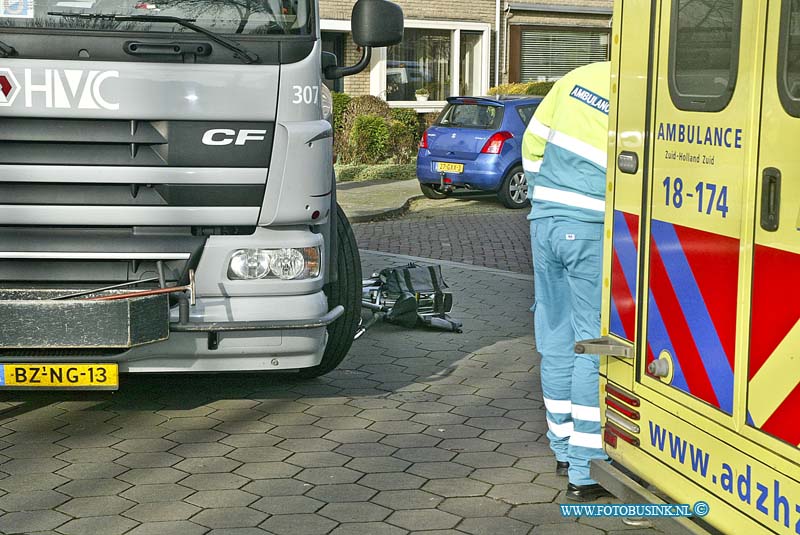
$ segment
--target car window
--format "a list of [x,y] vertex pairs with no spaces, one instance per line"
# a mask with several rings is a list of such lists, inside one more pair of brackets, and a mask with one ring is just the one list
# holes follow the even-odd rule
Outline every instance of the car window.
[[502,121],[503,109],[501,106],[495,106],[483,104],[450,103],[445,109],[436,124],[440,126],[488,129],[495,129],[499,127]]
[[517,112],[519,116],[523,123],[527,126],[533,116],[534,113],[537,106],[535,105],[524,105],[517,107]]

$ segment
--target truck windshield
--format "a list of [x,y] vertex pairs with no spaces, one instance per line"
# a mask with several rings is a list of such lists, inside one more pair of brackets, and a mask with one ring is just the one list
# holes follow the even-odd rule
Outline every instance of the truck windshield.
[[189,32],[193,31],[180,25],[161,22],[121,20],[100,17],[84,18],[51,15],[50,12],[70,12],[85,14],[132,15],[154,15],[175,17],[192,20],[196,25],[220,34],[258,35],[284,34],[303,35],[310,33],[311,9],[310,0],[35,0],[16,0],[11,2],[0,2],[0,28],[23,28],[133,32]]

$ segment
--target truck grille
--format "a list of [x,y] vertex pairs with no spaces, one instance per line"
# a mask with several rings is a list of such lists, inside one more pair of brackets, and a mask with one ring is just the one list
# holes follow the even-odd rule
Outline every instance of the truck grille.
[[[92,166],[183,167],[268,167],[274,127],[271,123],[185,121],[94,120],[80,119],[3,118],[0,130],[0,164]],[[210,130],[238,131],[249,130],[264,132],[263,138],[243,145],[220,145],[209,147],[202,143],[203,135]]]
[[265,192],[274,134],[274,122],[120,120],[7,117],[0,119],[0,225],[177,226],[197,225],[248,226],[256,224]]
[[86,120],[61,120],[9,118],[3,120],[3,127],[0,131],[0,162],[10,164],[117,165],[152,166],[168,165],[169,147],[165,125],[146,121]]
[[188,228],[161,229],[157,232],[140,228],[48,228],[0,227],[0,301],[5,287],[28,287],[28,282],[32,288],[60,287],[66,284],[72,288],[96,288],[110,284],[141,280],[160,276],[157,262],[162,261],[165,281],[179,285],[189,283],[188,271],[197,267],[207,236],[193,235]]

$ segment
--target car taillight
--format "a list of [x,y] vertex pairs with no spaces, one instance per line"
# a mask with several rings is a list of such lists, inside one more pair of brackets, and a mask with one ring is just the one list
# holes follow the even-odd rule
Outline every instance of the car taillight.
[[499,154],[502,150],[504,142],[513,137],[512,133],[506,131],[502,131],[494,134],[488,139],[481,151],[481,153],[488,154]]
[[424,131],[423,135],[419,144],[419,148],[422,149],[428,149],[428,136],[427,131],[428,130]]

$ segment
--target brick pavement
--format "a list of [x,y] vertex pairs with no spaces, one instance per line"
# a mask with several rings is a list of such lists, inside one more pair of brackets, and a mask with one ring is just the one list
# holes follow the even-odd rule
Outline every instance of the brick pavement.
[[466,263],[521,273],[532,274],[529,227],[526,217],[528,210],[510,210],[505,208],[493,196],[476,198],[455,198],[440,200],[415,200],[407,214],[389,220],[355,224],[354,228],[359,245],[363,249],[387,252]]
[[[556,504],[563,500],[564,479],[553,475],[554,462],[543,435],[546,429],[531,332],[529,277],[446,264],[444,274],[456,294],[457,316],[465,321],[464,335],[378,325],[357,342],[341,368],[324,378],[301,383],[288,374],[234,374],[124,377],[120,392],[5,392],[0,426],[0,533],[168,535],[330,534],[334,535],[575,534],[650,534],[656,531],[630,529],[618,520],[562,519]],[[365,253],[365,272],[397,262],[398,258]]]

